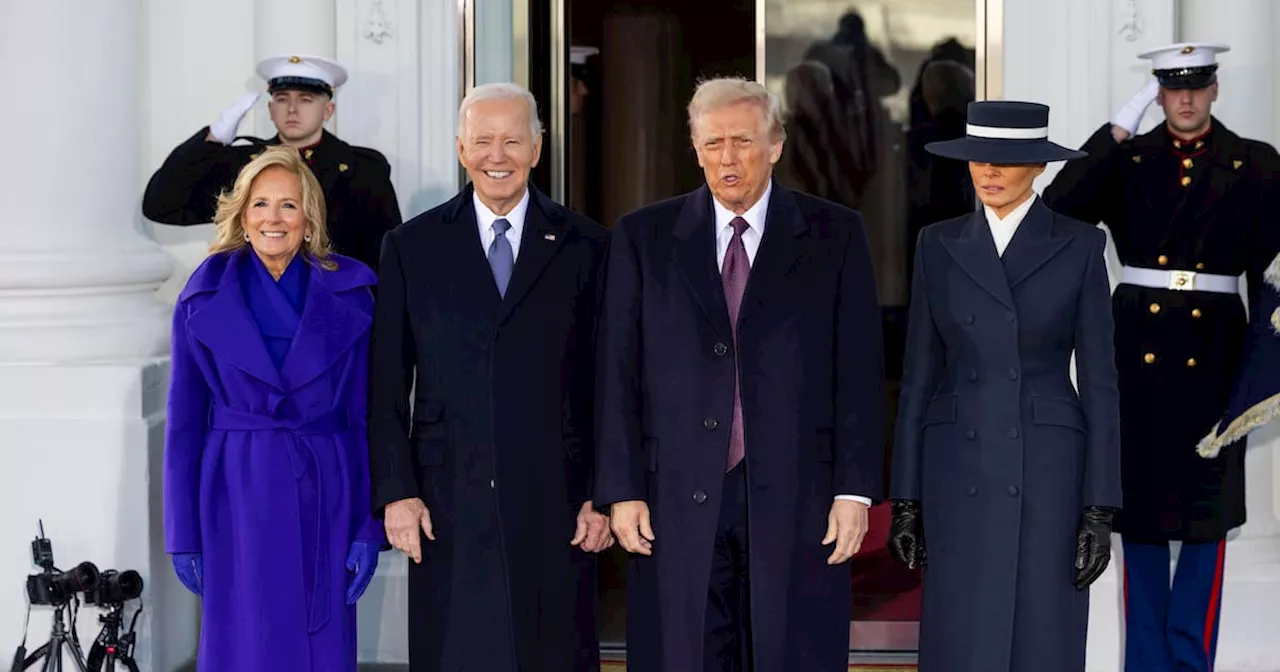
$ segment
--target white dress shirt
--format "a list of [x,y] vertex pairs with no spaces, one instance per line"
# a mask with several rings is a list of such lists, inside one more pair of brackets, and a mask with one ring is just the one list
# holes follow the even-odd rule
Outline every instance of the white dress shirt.
[[[750,264],[753,266],[767,221],[766,215],[772,189],[772,182],[761,197],[754,205],[741,215],[737,215],[713,198],[716,238],[716,262],[718,271],[722,269],[729,244],[734,234],[731,222],[738,217],[742,217],[749,227],[742,233],[742,241]],[[838,494],[834,499],[854,501],[870,506],[872,501],[867,497],[847,494]]]
[[992,208],[984,205],[986,219],[997,249],[998,255],[1002,257],[1004,252],[1016,232],[1018,227],[1038,197],[1033,193],[1031,197],[1026,200],[1002,219],[998,217]]
[[494,213],[480,200],[479,196],[473,193],[473,203],[483,252],[487,259],[492,242],[497,238],[492,224],[498,219],[506,219],[511,227],[504,233],[512,249],[514,263],[518,258],[523,229],[530,199],[529,193],[527,189],[519,203],[505,216],[500,216]]

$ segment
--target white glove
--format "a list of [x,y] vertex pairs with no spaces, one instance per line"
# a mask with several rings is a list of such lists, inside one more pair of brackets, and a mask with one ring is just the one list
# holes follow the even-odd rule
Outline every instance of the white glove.
[[246,114],[251,110],[261,96],[260,92],[245,94],[235,102],[221,111],[218,117],[209,127],[209,137],[224,145],[229,145],[234,141],[238,127]]
[[1159,84],[1155,79],[1151,79],[1138,93],[1121,107],[1112,120],[1113,125],[1125,129],[1131,137],[1135,134],[1147,109],[1156,99],[1159,89]]

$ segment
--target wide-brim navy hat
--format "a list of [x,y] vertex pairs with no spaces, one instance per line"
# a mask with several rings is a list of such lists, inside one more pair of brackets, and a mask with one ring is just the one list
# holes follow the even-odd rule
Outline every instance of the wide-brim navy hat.
[[975,101],[968,104],[967,113],[966,137],[926,144],[926,150],[938,156],[966,161],[1010,165],[1037,164],[1081,158],[1088,153],[1066,148],[1048,140],[1048,125],[1049,107],[1038,103],[1007,101]]

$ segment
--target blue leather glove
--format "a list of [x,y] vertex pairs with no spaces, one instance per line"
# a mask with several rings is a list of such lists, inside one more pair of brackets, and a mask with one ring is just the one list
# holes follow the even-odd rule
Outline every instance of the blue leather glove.
[[346,563],[347,570],[354,573],[349,584],[346,595],[346,602],[348,606],[355,604],[367,588],[375,572],[378,563],[379,549],[377,545],[363,541],[354,541],[351,545]]
[[198,553],[179,553],[171,555],[174,569],[181,583],[190,591],[196,595],[202,595],[203,585],[203,577],[202,554]]

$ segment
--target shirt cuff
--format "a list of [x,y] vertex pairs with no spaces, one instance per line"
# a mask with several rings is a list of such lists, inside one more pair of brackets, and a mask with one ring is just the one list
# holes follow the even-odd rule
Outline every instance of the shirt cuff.
[[872,503],[870,499],[866,497],[853,495],[842,494],[835,496],[835,500],[842,500],[858,502],[870,507]]

